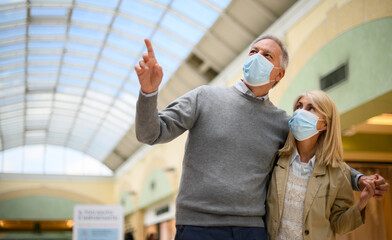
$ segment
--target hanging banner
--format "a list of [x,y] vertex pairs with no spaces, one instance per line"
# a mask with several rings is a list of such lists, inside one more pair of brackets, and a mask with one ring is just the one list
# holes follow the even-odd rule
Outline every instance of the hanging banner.
[[73,240],[123,240],[124,236],[123,228],[124,224],[124,219],[123,210],[122,206],[118,205],[75,205],[74,210],[73,218],[74,222],[73,231]]

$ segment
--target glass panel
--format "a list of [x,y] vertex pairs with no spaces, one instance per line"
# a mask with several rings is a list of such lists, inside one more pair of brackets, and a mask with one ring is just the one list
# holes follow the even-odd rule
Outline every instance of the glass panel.
[[65,54],[63,61],[66,63],[81,65],[83,65],[87,67],[93,67],[95,63],[96,59],[91,57],[79,56],[77,56],[69,54]]
[[83,95],[85,88],[76,87],[68,86],[67,86],[60,85],[56,87],[57,92],[62,93],[73,95]]
[[86,77],[87,78],[89,77],[91,73],[91,69],[85,69],[79,68],[68,66],[63,65],[62,70],[61,68],[62,73],[65,73],[82,77]]
[[100,47],[95,45],[89,44],[79,43],[71,41],[68,41],[66,46],[67,50],[69,50],[77,52],[83,52],[88,53],[94,56],[98,54],[100,50]]
[[90,5],[93,5],[105,8],[113,9],[117,6],[118,0],[107,0],[103,1],[91,0],[76,0],[77,3],[82,3]]
[[32,17],[48,16],[59,17],[63,17],[67,16],[67,9],[65,8],[39,8],[34,7],[32,8],[30,13]]
[[24,96],[14,96],[16,97],[3,98],[0,102],[0,106],[5,106],[11,104],[20,102],[24,100]]
[[11,64],[16,64],[18,63],[23,64],[25,60],[25,56],[21,55],[23,56],[19,56],[4,58],[0,58],[0,66],[4,67],[2,66],[6,65]]
[[74,85],[78,86],[83,87],[87,86],[88,81],[85,77],[85,79],[82,78],[70,77],[63,76],[59,78],[59,82],[63,84]]
[[20,37],[25,35],[26,33],[26,28],[24,27],[17,27],[15,28],[3,30],[0,30],[0,40],[6,39],[9,38]]
[[65,35],[66,27],[64,26],[50,26],[34,25],[30,25],[29,30],[29,35],[32,36],[52,35]]
[[1,54],[15,51],[24,51],[25,49],[25,43],[14,43],[16,44],[4,45],[0,45],[0,52]]
[[154,45],[160,46],[161,48],[166,50],[171,53],[175,56],[179,57],[181,59],[185,59],[189,54],[191,49],[187,46],[176,40],[164,33],[158,30],[151,39]]
[[72,13],[72,22],[76,21],[85,22],[92,24],[96,24],[106,26],[108,26],[112,18],[112,15],[107,14],[99,12],[95,12],[89,11],[82,9],[75,8]]
[[89,85],[90,89],[94,90],[110,95],[115,95],[118,91],[118,89],[116,88],[114,88],[104,84],[101,84],[95,81],[94,81]]
[[57,54],[29,54],[28,56],[28,60],[29,62],[33,61],[42,62],[46,61],[49,62],[54,63],[54,62],[59,64],[59,63],[61,59],[61,55]]
[[22,85],[20,86],[14,87],[3,89],[2,90],[1,92],[0,90],[0,97],[12,96],[17,95],[23,95],[25,91],[24,86]]
[[112,96],[109,96],[105,94],[95,91],[91,90],[88,90],[86,96],[91,99],[106,103],[108,103],[112,102],[113,98]]
[[196,0],[190,0],[186,1],[180,0],[174,0],[174,1],[171,6],[175,10],[183,14],[198,23],[207,28],[209,28],[215,21],[219,15],[217,12]]
[[110,33],[107,40],[108,43],[119,48],[128,50],[134,53],[134,54],[138,54],[143,51],[143,50],[145,46],[143,42],[144,41],[136,41],[125,37],[114,33]]
[[99,70],[95,71],[94,76],[93,78],[102,82],[115,86],[120,87],[122,85],[123,79],[107,74],[103,72],[98,69]]
[[50,49],[57,50],[62,50],[63,46],[63,42],[61,41],[29,41],[28,43],[28,47],[29,49],[46,50],[52,50]]
[[157,60],[163,68],[170,71],[171,72],[175,72],[178,67],[179,67],[180,63],[180,62],[171,57],[164,53],[156,49],[154,50]]
[[71,26],[69,29],[69,36],[78,38],[91,40],[94,41],[101,43],[104,40],[106,33],[102,31],[91,29],[81,27]]
[[127,1],[123,1],[120,7],[120,11],[145,20],[150,22],[157,23],[158,21],[161,17],[163,13],[163,10],[155,7],[151,5],[135,0],[131,0]]
[[0,5],[5,5],[9,4],[22,3],[26,1],[27,0],[2,0],[1,2],[0,0]]
[[23,147],[16,147],[18,148],[9,149],[3,152],[4,160],[3,170],[4,172],[13,173],[21,173],[22,171]]
[[215,5],[221,8],[222,8],[222,9],[227,7],[231,1],[232,0],[207,0],[213,3]]
[[[137,60],[134,56],[127,54],[126,53],[117,51],[109,47],[105,47],[102,53],[102,57],[103,56],[110,59],[127,66],[132,66],[136,64]],[[130,69],[127,69],[127,73],[129,70]]]
[[76,151],[69,149],[68,148],[65,152],[66,161],[65,172],[66,174],[73,175],[82,175],[83,173],[84,163],[83,159],[84,159],[83,155]]
[[27,13],[26,9],[18,9],[14,10],[9,10],[0,12],[0,24],[9,23],[9,22],[25,20],[27,15]]
[[166,29],[167,29],[180,37],[193,44],[197,44],[204,34],[202,30],[192,25],[180,18],[169,12],[164,17],[161,22],[161,26]]
[[28,69],[28,71],[30,74],[35,73],[43,73],[43,72],[47,74],[48,73],[57,73],[59,68],[57,67],[59,66],[29,66]]
[[40,146],[25,146],[24,149],[24,157],[23,172],[26,173],[43,173],[44,167],[44,150],[45,150],[43,145],[38,145]]
[[59,146],[55,146],[49,145],[46,147],[45,160],[45,165],[44,170],[46,174],[64,174],[65,163],[64,158],[64,148]]
[[118,64],[113,63],[105,60],[101,59],[98,64],[98,68],[112,73],[116,76],[120,77],[121,78],[125,78],[130,70],[130,69],[124,67]]
[[120,30],[132,36],[141,37],[139,38],[143,39],[147,37],[150,37],[154,29],[150,27],[130,20],[119,16],[118,15],[113,24],[113,28],[116,29]]

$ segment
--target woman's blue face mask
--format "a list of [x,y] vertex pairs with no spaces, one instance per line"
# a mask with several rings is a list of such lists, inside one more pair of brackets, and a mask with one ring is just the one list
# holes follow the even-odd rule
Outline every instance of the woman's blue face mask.
[[318,119],[320,118],[316,115],[306,110],[302,109],[297,109],[294,113],[292,118],[290,119],[289,124],[290,131],[292,132],[294,136],[298,141],[302,141],[308,139],[313,136],[317,134],[320,130],[317,130],[317,122],[320,120],[325,121],[322,119]]

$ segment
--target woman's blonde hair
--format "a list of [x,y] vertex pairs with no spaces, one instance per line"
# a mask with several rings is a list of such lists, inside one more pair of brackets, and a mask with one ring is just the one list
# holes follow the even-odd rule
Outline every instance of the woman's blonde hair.
[[[339,167],[343,160],[343,149],[341,135],[340,118],[339,113],[335,104],[329,96],[324,92],[319,90],[315,90],[304,93],[298,96],[294,104],[293,111],[302,97],[307,96],[310,100],[314,108],[318,110],[324,118],[327,124],[327,129],[321,132],[316,144],[316,159],[326,166],[330,165],[333,167]],[[283,148],[278,151],[281,156],[290,156],[295,148],[296,146],[295,139],[292,133],[290,131],[285,144]]]

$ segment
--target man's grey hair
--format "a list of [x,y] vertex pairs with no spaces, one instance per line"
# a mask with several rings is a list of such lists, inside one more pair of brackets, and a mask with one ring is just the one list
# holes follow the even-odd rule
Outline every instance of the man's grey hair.
[[262,35],[262,36],[256,39],[252,44],[252,46],[258,42],[265,39],[270,39],[277,43],[281,49],[280,63],[280,67],[284,69],[285,69],[288,67],[289,59],[288,53],[286,48],[281,41],[281,40],[276,37],[272,35]]

